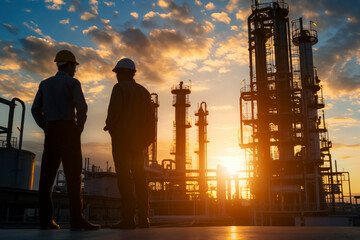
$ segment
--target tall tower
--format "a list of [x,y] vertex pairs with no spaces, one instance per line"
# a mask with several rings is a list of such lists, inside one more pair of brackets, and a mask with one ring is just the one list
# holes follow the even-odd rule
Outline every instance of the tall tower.
[[182,80],[179,85],[171,89],[171,93],[174,94],[173,101],[173,105],[175,108],[175,120],[173,124],[174,128],[174,143],[173,148],[171,153],[175,155],[176,170],[179,172],[178,175],[179,177],[185,180],[179,182],[179,189],[182,193],[186,191],[186,184],[185,177],[186,163],[188,156],[188,130],[191,126],[191,124],[187,117],[187,110],[190,106],[189,95],[191,91],[189,86],[184,86]]
[[[250,78],[250,85],[241,89],[240,105],[241,123],[241,147],[249,152],[248,164],[251,171],[250,187],[257,203],[256,208],[261,217],[258,224],[265,225],[271,224],[272,220],[269,216],[272,211],[295,210],[300,208],[302,183],[303,176],[301,166],[295,156],[295,149],[300,148],[302,139],[297,135],[297,124],[300,120],[300,90],[293,81],[292,72],[290,37],[288,14],[288,5],[282,1],[269,2],[260,4],[256,1],[252,8],[252,12],[248,19]],[[244,139],[244,127],[251,129],[250,140]]]
[[[302,87],[301,92],[301,99],[303,120],[304,148],[301,156],[306,163],[304,170],[305,174],[312,176],[311,178],[307,177],[304,181],[306,205],[309,206],[316,206],[316,210],[320,210],[324,208],[325,197],[323,189],[320,165],[324,164],[324,158],[327,154],[326,152],[322,152],[320,146],[320,139],[319,134],[326,136],[327,131],[326,128],[319,127],[321,122],[321,117],[318,117],[318,109],[321,109],[325,107],[321,91],[320,82],[319,78],[314,74],[316,71],[314,67],[313,60],[312,46],[318,42],[317,31],[313,29],[310,21],[309,28],[304,28],[302,17],[300,19],[292,21],[292,25],[293,29],[292,34],[292,42],[298,48],[295,48],[298,53],[299,61],[300,78]],[[327,137],[322,139],[325,143],[329,143]],[[330,160],[329,162],[331,172],[332,170],[332,165]],[[331,158],[330,154],[327,158]],[[332,181],[332,173],[331,176],[331,183]]]
[[207,162],[207,143],[209,142],[207,139],[207,124],[208,126],[207,117],[208,115],[207,106],[206,102],[202,102],[199,107],[198,111],[194,115],[198,117],[196,124],[194,125],[198,126],[198,139],[199,147],[197,151],[195,152],[198,154],[199,166],[199,187],[200,199],[203,200],[206,198],[207,184],[206,178]]
[[154,110],[155,118],[155,139],[151,146],[150,145],[151,155],[151,164],[156,164],[157,162],[157,136],[158,118],[158,110],[159,106],[158,95],[159,94],[153,93],[151,95],[151,102]]

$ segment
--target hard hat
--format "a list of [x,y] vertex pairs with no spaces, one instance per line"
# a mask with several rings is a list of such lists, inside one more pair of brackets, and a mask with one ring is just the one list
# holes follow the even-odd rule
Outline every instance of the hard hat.
[[73,62],[77,64],[75,65],[79,65],[79,64],[76,60],[75,55],[71,52],[67,50],[62,50],[60,51],[56,54],[56,56],[54,62]]
[[118,61],[118,62],[112,71],[115,72],[116,72],[116,69],[120,68],[129,69],[135,71],[136,71],[135,64],[131,59],[127,58],[124,58]]

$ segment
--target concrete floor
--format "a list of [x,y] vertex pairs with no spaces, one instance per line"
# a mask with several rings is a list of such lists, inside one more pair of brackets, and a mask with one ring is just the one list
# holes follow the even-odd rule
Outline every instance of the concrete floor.
[[5,240],[94,240],[174,240],[249,240],[247,239],[256,240],[260,239],[267,240],[301,240],[305,239],[307,240],[314,239],[318,240],[347,239],[360,239],[360,227],[257,227],[235,226],[229,226],[227,227],[181,227],[123,230],[103,229],[99,231],[89,231],[75,232],[67,229],[59,230],[18,229],[4,229],[0,230],[0,239]]

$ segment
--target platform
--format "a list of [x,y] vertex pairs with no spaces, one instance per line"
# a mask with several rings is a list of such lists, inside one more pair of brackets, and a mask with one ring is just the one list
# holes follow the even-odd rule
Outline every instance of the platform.
[[304,239],[308,240],[312,239],[316,240],[349,239],[360,239],[360,227],[258,227],[236,226],[229,226],[227,227],[181,227],[159,228],[124,230],[103,229],[98,231],[71,231],[67,229],[59,230],[20,229],[4,229],[0,230],[0,239],[3,240],[64,240],[149,240],[226,240],[246,240],[250,239],[275,240],[287,239],[297,240]]

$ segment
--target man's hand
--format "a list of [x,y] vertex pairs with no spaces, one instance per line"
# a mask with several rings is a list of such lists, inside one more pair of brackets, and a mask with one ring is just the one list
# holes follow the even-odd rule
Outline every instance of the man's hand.
[[84,127],[84,125],[77,125],[79,133],[80,135],[83,131]]

